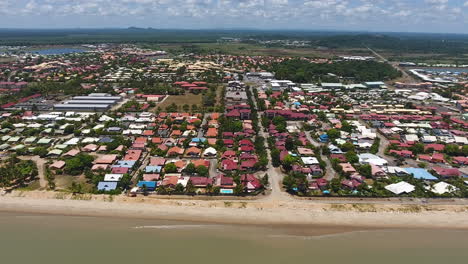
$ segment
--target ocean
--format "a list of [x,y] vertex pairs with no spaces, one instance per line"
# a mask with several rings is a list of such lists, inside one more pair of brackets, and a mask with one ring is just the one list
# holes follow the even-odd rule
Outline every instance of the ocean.
[[77,263],[173,263],[201,263],[205,264],[218,263],[226,264],[235,263],[266,263],[270,264],[301,263],[385,263],[435,263],[468,263],[468,231],[448,230],[384,230],[303,226],[239,226],[139,219],[96,217],[63,216],[1,212],[0,217],[0,255],[1,263],[64,263],[68,264]]

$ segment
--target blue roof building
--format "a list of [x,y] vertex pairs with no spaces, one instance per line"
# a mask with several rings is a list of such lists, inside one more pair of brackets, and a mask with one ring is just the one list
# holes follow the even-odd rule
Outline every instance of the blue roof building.
[[321,142],[328,142],[329,140],[329,136],[327,134],[323,134],[319,136]]
[[427,180],[437,180],[439,179],[428,172],[428,171],[422,168],[404,168],[404,169],[408,174],[412,174],[414,178],[418,179]]
[[154,190],[157,186],[157,182],[153,181],[139,181],[137,185],[138,187],[143,188],[145,185],[148,190]]
[[117,188],[117,182],[99,182],[97,188],[100,191],[109,191],[116,190]]
[[113,167],[124,167],[132,169],[136,162],[136,161],[131,160],[129,161],[121,160],[119,161],[118,161],[116,165],[112,166]]
[[192,142],[195,143],[202,143],[206,141],[206,138],[192,138]]
[[160,173],[162,169],[162,167],[160,166],[146,166],[145,168],[145,172],[148,173]]

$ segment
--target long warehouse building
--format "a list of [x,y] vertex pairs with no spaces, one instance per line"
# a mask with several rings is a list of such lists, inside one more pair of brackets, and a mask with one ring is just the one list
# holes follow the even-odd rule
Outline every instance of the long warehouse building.
[[76,96],[71,99],[73,100],[106,100],[110,100],[121,101],[122,99],[122,97],[118,96]]
[[54,106],[54,110],[63,111],[106,111],[110,109],[112,105],[108,104],[55,104]]

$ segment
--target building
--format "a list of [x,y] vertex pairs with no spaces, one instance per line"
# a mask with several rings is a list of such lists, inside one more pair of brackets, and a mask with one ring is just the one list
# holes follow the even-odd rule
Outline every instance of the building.
[[76,96],[69,100],[65,101],[60,104],[54,104],[54,110],[61,111],[82,111],[101,112],[109,110],[113,106],[122,100],[122,97],[118,96],[113,96],[109,94],[99,93],[94,93],[87,96]]

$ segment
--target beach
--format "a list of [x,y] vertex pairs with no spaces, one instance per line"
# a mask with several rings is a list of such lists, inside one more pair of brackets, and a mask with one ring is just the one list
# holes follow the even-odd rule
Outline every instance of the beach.
[[0,211],[7,212],[20,212],[77,216],[99,216],[112,217],[188,221],[227,224],[256,225],[306,225],[340,227],[384,228],[423,228],[468,229],[468,206],[463,203],[411,204],[403,204],[379,202],[370,203],[360,202],[356,199],[356,203],[319,200],[302,200],[278,201],[266,199],[252,200],[227,200],[163,199],[144,197],[136,197],[96,195],[84,195],[74,196],[70,194],[49,192],[15,192],[0,197]]

